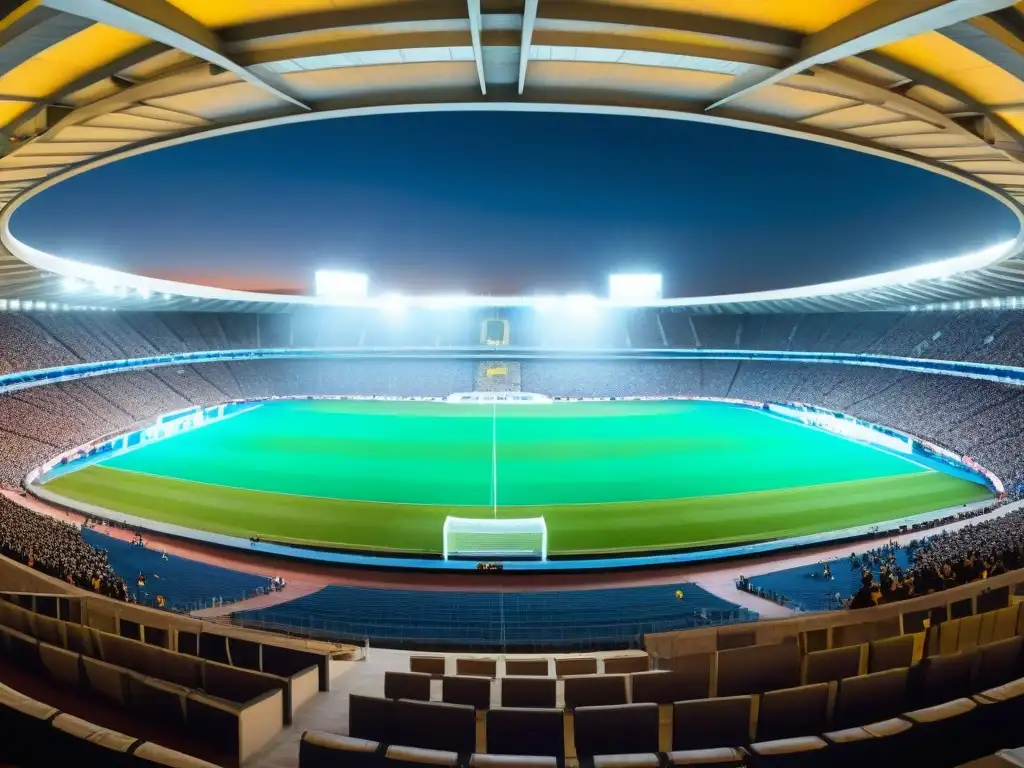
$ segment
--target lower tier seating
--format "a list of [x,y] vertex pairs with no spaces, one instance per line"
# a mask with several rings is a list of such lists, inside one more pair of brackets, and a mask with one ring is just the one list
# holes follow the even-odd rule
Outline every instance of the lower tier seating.
[[[300,627],[310,635],[357,642],[369,637],[378,645],[514,648],[557,647],[564,649],[589,649],[605,647],[639,647],[643,634],[697,626],[755,620],[757,615],[721,599],[692,584],[578,591],[482,592],[387,590],[332,585],[310,595],[263,610],[238,612],[232,616],[239,623],[258,622],[285,627]],[[676,597],[677,588],[683,591],[683,599]]]

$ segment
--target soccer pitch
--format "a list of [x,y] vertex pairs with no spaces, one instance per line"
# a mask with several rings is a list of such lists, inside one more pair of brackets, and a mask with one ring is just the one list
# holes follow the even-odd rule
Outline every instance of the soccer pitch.
[[992,494],[984,487],[922,466],[904,458],[748,408],[719,403],[675,401],[597,402],[515,405],[313,400],[269,403],[242,414],[117,456],[48,482],[46,487],[59,495],[129,514],[209,532],[362,550],[440,554],[445,517],[546,517],[551,555],[687,548],[801,535],[879,522],[985,499]]

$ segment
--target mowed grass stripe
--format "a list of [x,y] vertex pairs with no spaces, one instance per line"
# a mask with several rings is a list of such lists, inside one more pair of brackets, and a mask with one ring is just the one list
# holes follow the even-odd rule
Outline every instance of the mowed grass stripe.
[[[869,524],[988,498],[986,488],[935,471],[805,487],[678,500],[539,506],[529,508],[529,515],[544,514],[549,530],[549,550],[554,554],[610,553],[713,545],[800,535]],[[491,507],[390,504],[297,496],[209,485],[94,466],[48,483],[48,489],[72,499],[147,518],[201,530],[239,536],[260,535],[264,538],[293,543],[315,543],[364,550],[440,553],[441,529],[446,515],[491,517]],[[522,507],[498,507],[500,516],[522,517]]]
[[[779,489],[923,472],[923,467],[900,457],[744,408],[716,403],[660,402],[609,402],[499,407],[497,442],[499,504],[519,506],[666,500]],[[448,506],[487,505],[491,500],[492,427],[490,407],[436,403],[322,401],[277,403],[107,460],[108,466],[173,478],[249,489],[340,499]]]

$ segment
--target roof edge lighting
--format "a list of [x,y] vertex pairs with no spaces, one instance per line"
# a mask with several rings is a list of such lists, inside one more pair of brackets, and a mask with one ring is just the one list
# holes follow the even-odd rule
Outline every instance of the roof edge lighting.
[[[609,298],[580,294],[561,296],[544,295],[498,296],[453,294],[433,295],[402,295],[401,302],[405,308],[430,310],[511,307],[523,307],[547,310],[563,304],[582,305],[593,308],[693,307],[822,298],[856,294],[881,288],[926,283],[991,266],[1021,251],[1024,240],[1023,230],[1017,238],[959,256],[873,275],[799,287],[723,295],[673,298]],[[150,277],[101,267],[50,254],[23,243],[11,233],[6,220],[0,231],[0,239],[16,256],[35,267],[61,276],[63,286],[70,292],[86,293],[91,290],[108,296],[124,297],[131,291],[144,298],[158,294],[204,300],[254,302],[289,305],[394,309],[395,301],[392,295],[369,296],[350,293],[343,297],[335,295],[297,296],[219,288]]]

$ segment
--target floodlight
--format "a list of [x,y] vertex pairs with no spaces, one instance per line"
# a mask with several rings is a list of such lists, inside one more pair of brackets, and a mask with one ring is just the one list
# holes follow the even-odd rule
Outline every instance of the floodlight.
[[139,295],[143,300],[147,300],[151,298],[151,291],[148,286],[143,286],[138,288]]
[[557,309],[562,301],[557,296],[545,295],[543,296],[538,296],[531,300],[531,304],[534,308],[540,311],[551,311]]
[[74,277],[66,277],[62,282],[64,290],[71,293],[81,290],[84,286],[82,281]]
[[315,274],[315,288],[317,296],[340,302],[359,302],[365,300],[368,292],[368,276],[360,273],[332,270],[317,270]]
[[609,275],[609,297],[612,302],[626,304],[641,304],[660,299],[662,295],[662,275],[652,273],[620,273]]
[[596,297],[590,294],[569,294],[564,297],[564,304],[569,311],[574,314],[587,314],[593,311],[597,308],[598,301]]
[[407,307],[407,302],[404,296],[398,293],[389,293],[381,297],[380,304],[380,308],[392,315],[400,315],[404,313]]

